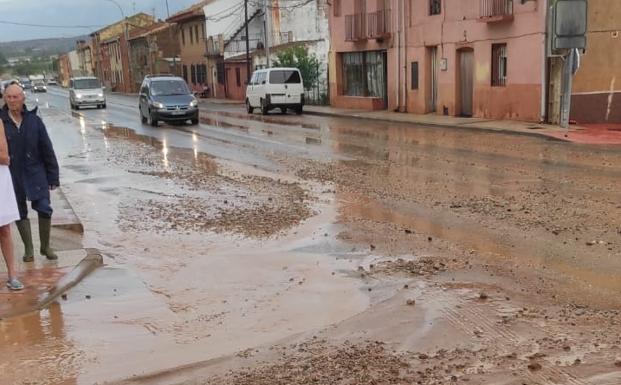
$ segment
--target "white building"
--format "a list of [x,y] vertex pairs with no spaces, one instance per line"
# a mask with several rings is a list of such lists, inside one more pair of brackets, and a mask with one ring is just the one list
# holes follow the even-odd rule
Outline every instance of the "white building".
[[[281,50],[296,45],[304,45],[311,54],[315,54],[319,60],[319,86],[308,92],[309,100],[319,100],[323,93],[327,96],[327,77],[329,42],[328,7],[327,0],[292,0],[288,1],[270,0],[257,1],[248,1],[248,20],[249,47],[252,62],[251,69],[264,68],[268,65],[265,48],[267,43],[270,54],[270,64],[272,64]],[[246,86],[238,81],[241,72],[244,81],[246,73],[245,65],[246,44],[244,6],[244,0],[215,0],[204,7],[206,22],[207,53],[211,59],[210,68],[214,82],[218,83],[214,89],[220,88],[220,95],[237,99]],[[234,73],[237,78],[233,81],[227,77]],[[266,28],[268,35],[266,40]]]

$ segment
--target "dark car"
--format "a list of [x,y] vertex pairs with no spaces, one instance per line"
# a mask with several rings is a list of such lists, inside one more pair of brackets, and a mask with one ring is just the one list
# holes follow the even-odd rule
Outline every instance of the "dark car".
[[183,79],[179,77],[171,75],[147,75],[143,81],[140,92],[139,109],[142,122],[150,124],[152,126],[157,126],[159,121],[172,122],[184,122],[189,120],[193,124],[198,124],[199,119],[198,106],[198,102]]

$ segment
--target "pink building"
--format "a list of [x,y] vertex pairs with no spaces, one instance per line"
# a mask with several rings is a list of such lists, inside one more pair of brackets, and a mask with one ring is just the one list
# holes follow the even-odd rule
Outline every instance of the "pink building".
[[545,120],[547,112],[546,94],[547,62],[545,55],[546,1],[540,0],[521,1],[517,0],[333,0],[330,12],[331,42],[332,46],[330,71],[331,103],[337,107],[395,110],[420,114],[424,113],[533,121]]

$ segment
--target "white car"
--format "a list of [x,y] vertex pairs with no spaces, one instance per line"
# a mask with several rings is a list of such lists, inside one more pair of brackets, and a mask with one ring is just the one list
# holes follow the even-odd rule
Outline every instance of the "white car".
[[259,108],[264,115],[274,108],[278,108],[284,113],[289,109],[294,110],[297,114],[301,114],[305,103],[303,81],[300,71],[296,68],[270,68],[255,71],[252,76],[250,82],[247,86],[245,103],[248,113],[253,113],[255,108]]
[[69,88],[69,96],[71,109],[78,109],[83,106],[94,106],[98,108],[106,108],[106,100],[103,87],[101,85],[98,79],[94,77],[78,77],[70,79]]

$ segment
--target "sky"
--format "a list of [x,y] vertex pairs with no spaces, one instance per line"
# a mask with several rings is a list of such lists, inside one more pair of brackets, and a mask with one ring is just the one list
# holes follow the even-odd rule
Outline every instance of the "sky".
[[[0,42],[60,37],[71,37],[85,35],[107,25],[114,23],[122,18],[121,7],[126,17],[138,12],[144,12],[162,19],[167,18],[166,0],[0,0]],[[167,0],[171,14],[195,4],[199,0]],[[59,26],[64,28],[23,26],[12,25],[4,22]]]

